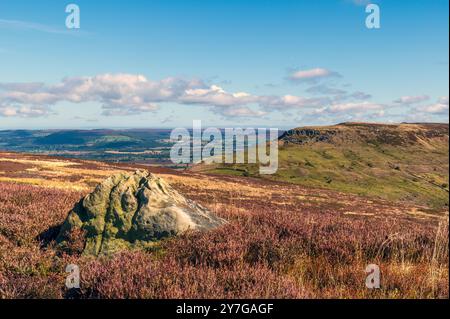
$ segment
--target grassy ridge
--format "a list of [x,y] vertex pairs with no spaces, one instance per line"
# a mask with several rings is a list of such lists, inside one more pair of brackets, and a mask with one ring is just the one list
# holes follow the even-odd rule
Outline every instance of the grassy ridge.
[[[259,177],[298,184],[310,187],[323,188],[397,201],[405,201],[438,209],[449,208],[449,185],[448,169],[449,165],[448,126],[446,136],[432,130],[418,131],[411,130],[411,124],[407,130],[401,128],[378,129],[376,132],[362,129],[365,135],[361,135],[361,125],[357,130],[347,126],[328,127],[314,130],[316,135],[305,137],[304,132],[281,137],[279,152],[279,169],[275,175],[259,175],[257,165],[223,165],[208,169],[210,173]],[[319,139],[327,141],[316,141]]]

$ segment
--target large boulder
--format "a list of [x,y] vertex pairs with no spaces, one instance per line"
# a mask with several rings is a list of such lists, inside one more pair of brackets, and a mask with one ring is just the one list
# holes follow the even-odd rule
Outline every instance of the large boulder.
[[85,242],[83,253],[91,255],[108,254],[120,250],[133,247],[144,247],[153,245],[160,240],[167,237],[174,236],[189,230],[208,230],[213,229],[225,223],[225,220],[214,215],[205,208],[181,195],[162,179],[144,171],[138,171],[130,174],[124,173],[110,177],[96,187],[94,191],[77,203],[66,219],[57,238],[58,245],[63,248],[70,246],[71,234],[77,231],[84,234]]

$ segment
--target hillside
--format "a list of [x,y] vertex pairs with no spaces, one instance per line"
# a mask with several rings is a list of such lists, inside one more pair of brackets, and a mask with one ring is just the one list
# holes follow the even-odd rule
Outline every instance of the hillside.
[[362,195],[382,198],[390,200],[408,202],[440,209],[448,207],[449,183],[448,171],[449,165],[449,124],[402,124],[394,125],[359,123],[344,123],[339,125],[319,127],[302,127],[287,131],[279,138],[279,171],[274,175],[259,176],[256,165],[225,165],[212,168],[203,168],[212,173],[252,176],[293,183],[311,187],[330,189]]

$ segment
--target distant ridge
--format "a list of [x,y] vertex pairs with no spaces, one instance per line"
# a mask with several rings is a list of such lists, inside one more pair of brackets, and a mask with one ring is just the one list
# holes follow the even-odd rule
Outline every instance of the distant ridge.
[[410,145],[418,142],[422,143],[428,140],[437,138],[448,139],[449,133],[449,125],[442,123],[410,123],[392,124],[370,123],[346,122],[331,126],[313,126],[301,127],[286,131],[283,135],[280,136],[279,140],[287,144],[302,144],[314,142],[324,142],[341,144],[350,143],[365,143],[379,145],[379,144],[398,145]]

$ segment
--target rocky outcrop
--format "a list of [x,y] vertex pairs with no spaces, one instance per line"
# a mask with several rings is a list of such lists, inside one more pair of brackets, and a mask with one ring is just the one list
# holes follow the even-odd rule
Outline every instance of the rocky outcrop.
[[279,139],[281,143],[285,145],[294,144],[300,145],[320,143],[325,143],[335,145],[347,145],[353,143],[371,145],[380,145],[403,146],[407,147],[419,143],[429,143],[433,144],[433,141],[448,141],[449,132],[449,128],[448,124],[427,124],[423,123],[409,124],[405,123],[399,124],[390,124],[356,123],[348,122],[332,126],[316,127],[301,127],[286,131]]
[[298,144],[306,144],[316,142],[329,142],[334,135],[336,135],[336,131],[331,130],[323,131],[315,129],[300,128],[296,129],[289,130],[282,134],[279,139],[285,143]]
[[177,235],[189,230],[197,230],[201,231],[213,229],[225,223],[226,221],[214,215],[205,208],[181,195],[162,179],[144,171],[138,171],[130,174],[121,174],[110,177],[96,187],[94,191],[77,203],[62,226],[57,239],[58,245],[63,248],[69,246],[70,236],[73,231],[80,230],[84,233],[85,241],[83,253],[93,255],[106,254],[127,248],[152,245],[156,242],[164,238]]

